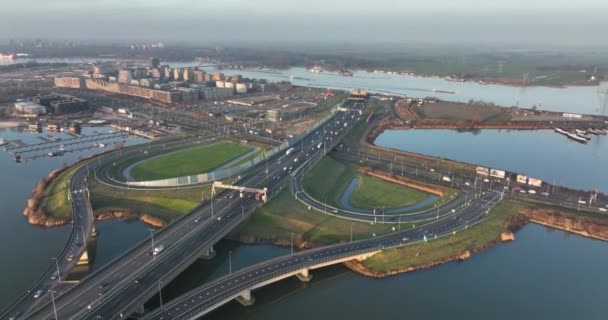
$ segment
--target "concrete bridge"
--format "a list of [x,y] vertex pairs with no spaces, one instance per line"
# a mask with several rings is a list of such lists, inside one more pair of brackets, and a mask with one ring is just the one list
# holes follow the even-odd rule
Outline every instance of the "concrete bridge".
[[[55,293],[55,303],[51,303],[49,294],[25,304],[9,309],[7,315],[17,311],[29,319],[53,319],[55,307],[59,317],[78,319],[99,316],[103,318],[109,318],[141,312],[143,304],[162,287],[198,258],[212,256],[212,246],[246,219],[255,209],[258,203],[253,197],[219,197],[215,200],[211,200],[218,209],[214,211],[209,201],[202,203],[190,212],[154,234],[156,244],[164,244],[165,250],[157,256],[151,256],[151,241],[143,241],[120,257],[83,279],[80,283],[70,286],[52,286]],[[304,163],[306,159],[294,153],[289,155],[269,159],[266,171],[264,163],[255,167],[237,183],[250,187],[259,188],[268,187],[270,195],[286,186],[292,170],[287,170],[286,164]],[[324,135],[324,130],[335,130],[339,127],[333,120],[307,134],[310,138],[302,139],[297,149],[315,149],[309,152],[311,158],[325,156],[322,149],[314,148],[321,138],[331,149],[348,131],[342,124],[342,134],[337,136]],[[117,151],[99,158],[99,162],[93,162],[94,166],[106,165],[122,157]],[[87,170],[83,170],[73,181],[83,183]],[[87,193],[78,193],[78,203],[91,205],[87,199],[81,197]],[[295,157],[301,157],[299,162],[294,161]]]
[[[316,269],[353,260],[364,260],[381,251],[379,247],[367,247],[361,244],[353,244],[352,246],[360,249],[352,251],[339,246],[330,250],[311,250],[284,257],[276,258],[254,266],[240,270],[194,290],[172,301],[168,304],[152,313],[146,315],[143,319],[196,319],[218,308],[232,300],[236,300],[244,306],[252,306],[256,300],[251,291],[295,275],[300,281],[307,282],[311,281],[313,276],[310,271]],[[219,290],[220,294],[216,294]]]
[[171,319],[196,319],[235,299],[245,306],[251,306],[255,300],[251,292],[256,289],[292,276],[296,276],[302,281],[309,282],[312,278],[311,270],[352,260],[364,260],[383,250],[416,243],[437,237],[449,236],[455,231],[465,229],[482,221],[487,215],[490,209],[500,201],[500,194],[496,192],[487,192],[483,197],[455,215],[441,218],[440,220],[425,226],[394,233],[381,237],[345,243],[309,250],[303,251],[269,260],[237,271],[209,283],[203,285],[173,300],[154,311],[145,315],[144,319],[166,320]]

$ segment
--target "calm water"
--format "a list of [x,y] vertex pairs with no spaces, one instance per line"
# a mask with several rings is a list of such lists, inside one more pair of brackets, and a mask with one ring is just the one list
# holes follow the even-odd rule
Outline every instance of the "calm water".
[[595,241],[534,225],[528,225],[516,234],[516,241],[506,244],[501,244],[464,262],[452,263],[427,270],[380,279],[370,279],[351,272],[341,266],[312,271],[314,281],[305,285],[294,277],[253,292],[257,303],[252,308],[244,308],[234,301],[205,318],[207,319],[373,319],[605,319],[608,312],[608,306],[605,302],[605,289],[608,285],[605,271],[608,267],[608,246],[605,242]]
[[[535,87],[523,88],[495,85],[482,85],[471,82],[451,82],[444,79],[370,73],[366,71],[355,71],[353,77],[344,77],[334,73],[325,72],[320,74],[312,73],[303,68],[291,68],[278,74],[257,72],[230,70],[221,70],[226,74],[241,74],[245,77],[254,78],[263,78],[273,80],[290,80],[296,85],[343,89],[364,88],[377,93],[384,93],[417,97],[435,96],[443,100],[467,102],[471,99],[492,102],[498,105],[507,106],[531,107],[535,104],[542,110],[591,114],[600,114],[601,110],[596,87],[573,87],[563,88]],[[456,94],[431,92],[432,89],[456,91]],[[211,68],[203,68],[209,71],[214,72],[218,70]],[[603,87],[608,87],[608,83],[602,83]]]
[[604,192],[608,192],[608,171],[604,169],[608,163],[608,136],[593,136],[588,145],[574,142],[550,130],[525,131],[485,130],[473,133],[450,130],[387,130],[376,139],[376,145],[461,161],[520,173],[577,189],[591,190],[596,188]]
[[[318,74],[309,72],[304,68],[291,68],[277,73],[231,70],[219,70],[227,75],[241,74],[245,77],[252,78],[275,80],[290,80],[295,85],[343,89],[364,88],[372,92],[417,97],[435,96],[444,100],[466,102],[471,99],[492,102],[498,105],[507,106],[531,107],[535,105],[540,109],[545,110],[591,114],[601,114],[602,110],[597,87],[570,87],[564,88],[532,87],[524,88],[496,85],[482,85],[472,82],[453,82],[438,78],[417,77],[371,73],[361,70],[354,71],[353,77],[345,77],[333,72],[325,72]],[[117,61],[113,59],[76,58],[67,59],[35,59],[39,62],[92,63],[98,61]],[[192,62],[164,62],[174,67],[182,67],[199,66]],[[33,59],[13,60],[0,61],[0,65],[33,60]],[[433,89],[451,91],[455,91],[455,94],[431,92]],[[211,72],[219,72],[213,67],[205,66],[201,69]],[[601,87],[608,88],[608,83],[604,82]]]
[[[18,164],[14,162],[11,156],[0,148],[0,198],[2,222],[0,226],[0,256],[3,257],[0,267],[0,309],[2,309],[26,291],[52,264],[51,258],[62,250],[71,229],[70,225],[56,228],[46,228],[33,226],[28,223],[22,213],[31,192],[37,182],[51,171],[64,165],[75,162],[80,157],[102,151],[96,148],[74,153],[67,153],[62,157],[51,158],[45,157]],[[101,233],[99,239],[97,261],[101,263],[108,262],[117,252],[117,248],[129,246],[133,239],[132,235],[138,228],[136,224],[127,225],[114,222],[98,223]],[[14,140],[19,139],[28,143],[37,143],[42,142],[35,136],[46,135],[50,133],[38,134],[24,132],[20,129],[0,129],[0,136],[7,140]],[[107,132],[110,128],[83,128],[83,134],[90,134],[94,131]],[[140,139],[128,140],[128,144],[145,142]],[[53,136],[60,136],[66,139],[70,137],[65,133],[53,134]],[[140,227],[147,233],[146,229],[140,223]]]

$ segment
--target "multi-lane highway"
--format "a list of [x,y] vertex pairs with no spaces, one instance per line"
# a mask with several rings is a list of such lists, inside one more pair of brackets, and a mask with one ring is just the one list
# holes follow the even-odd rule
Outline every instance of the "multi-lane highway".
[[[73,287],[74,283],[65,281],[67,275],[87,249],[86,245],[90,238],[94,223],[93,211],[90,204],[87,186],[87,177],[90,171],[99,166],[107,167],[119,159],[134,156],[141,153],[142,147],[136,146],[120,152],[116,152],[101,156],[95,161],[81,167],[76,171],[69,182],[70,190],[69,195],[73,213],[72,230],[68,239],[63,249],[51,263],[47,272],[18,300],[0,314],[0,318],[20,318],[42,305],[52,303],[49,291],[54,291],[57,296]],[[188,145],[200,143],[200,138],[171,141],[161,144],[145,146],[149,152],[156,152],[164,149],[181,148]]]
[[[100,316],[105,319],[123,316],[137,311],[156,292],[158,287],[166,284],[194,261],[209,252],[213,245],[244,220],[255,209],[256,201],[252,195],[245,195],[242,199],[236,191],[222,193],[213,200],[201,204],[190,213],[154,234],[154,241],[158,247],[161,243],[165,248],[158,256],[151,255],[152,248],[151,241],[144,242],[71,288],[57,287],[55,306],[59,317],[75,319]],[[330,150],[335,143],[344,135],[348,126],[339,125],[334,121],[312,133],[294,148],[311,151],[278,156],[269,160],[267,166],[261,165],[240,181],[240,185],[252,187],[268,187],[271,193],[278,190],[297,165],[298,161],[304,161],[307,156],[311,157]],[[43,307],[30,309],[26,314],[30,319],[48,319],[53,317],[54,310],[52,304],[47,302]],[[107,163],[112,160],[105,159],[102,163]]]
[[335,245],[300,252],[266,261],[243,269],[201,286],[167,303],[162,307],[146,315],[145,319],[165,320],[170,319],[195,319],[206,314],[245,292],[249,294],[251,290],[280,279],[287,275],[291,275],[300,270],[313,269],[318,266],[328,265],[333,261],[341,262],[350,257],[355,257],[363,254],[406,245],[422,241],[432,241],[436,238],[449,235],[458,230],[464,229],[481,221],[488,213],[491,208],[500,200],[501,196],[498,192],[487,192],[477,201],[455,213],[441,218],[437,221],[422,227],[407,230],[380,237]]

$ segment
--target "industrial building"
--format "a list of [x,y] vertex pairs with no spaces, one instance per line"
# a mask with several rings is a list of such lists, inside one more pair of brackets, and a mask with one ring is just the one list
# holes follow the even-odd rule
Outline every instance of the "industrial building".
[[52,94],[50,95],[36,96],[32,98],[33,102],[45,107],[48,113],[58,114],[73,113],[78,112],[85,111],[89,109],[89,105],[87,100],[81,99],[73,96],[56,94]]
[[59,87],[68,88],[79,89],[83,87],[83,79],[78,77],[58,77],[54,79],[55,86]]
[[127,69],[120,69],[118,75],[118,83],[129,84],[130,84],[133,78],[132,71]]
[[20,102],[16,102],[14,105],[15,110],[20,113],[37,116],[48,113],[46,107],[36,103],[28,101],[22,101]]

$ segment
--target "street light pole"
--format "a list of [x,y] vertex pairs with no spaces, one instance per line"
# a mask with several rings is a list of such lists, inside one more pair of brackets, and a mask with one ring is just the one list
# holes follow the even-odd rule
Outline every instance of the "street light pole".
[[353,224],[355,224],[351,222],[350,229],[350,242],[354,241],[353,240]]
[[54,295],[55,291],[49,290],[49,291],[51,294],[53,307],[55,319],[58,320],[57,310],[56,307]]
[[59,270],[58,259],[54,257],[52,259],[54,260],[56,265],[57,273],[58,282],[61,282],[60,269]]
[[212,191],[210,203],[211,205],[211,215],[213,219],[214,216],[214,209],[213,202],[214,194]]
[[232,252],[230,249],[229,254],[229,275],[231,275],[232,271],[232,267],[231,258]]
[[162,295],[161,280],[158,281],[159,296],[160,304],[160,308],[163,309],[163,302]]
[[153,229],[149,229],[151,237],[151,241],[152,251],[153,260],[155,263],[155,258],[154,251],[155,247],[154,243],[154,239],[153,235],[154,231]]
[[291,236],[291,254],[293,257],[294,251],[294,234],[292,231]]

